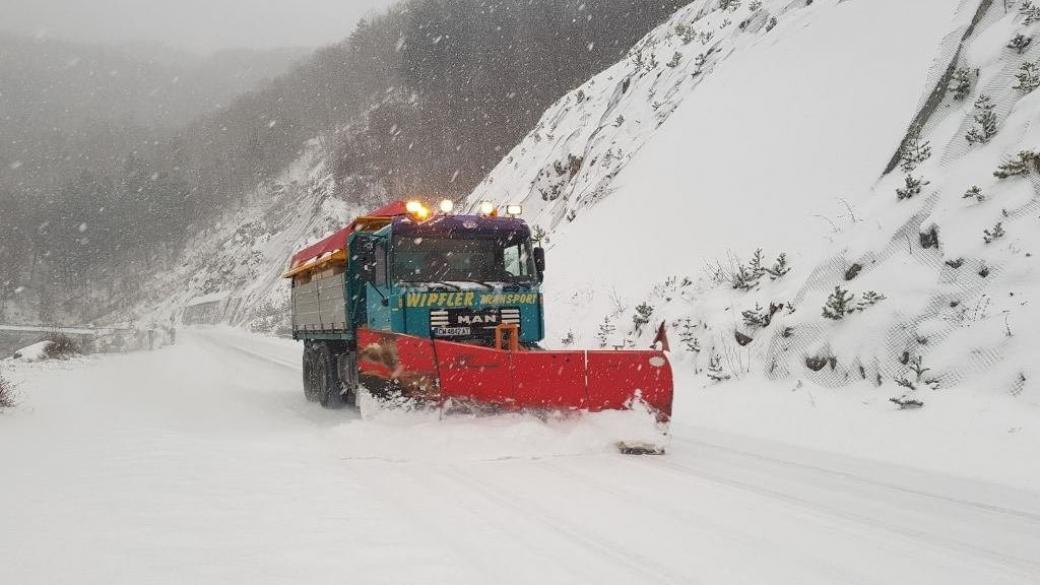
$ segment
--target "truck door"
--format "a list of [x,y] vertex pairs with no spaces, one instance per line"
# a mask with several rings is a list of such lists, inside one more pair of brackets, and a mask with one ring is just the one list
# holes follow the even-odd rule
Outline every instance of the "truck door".
[[368,284],[374,280],[374,243],[371,238],[359,234],[352,238],[349,247],[349,258],[347,274],[348,296],[347,306],[352,327],[367,326],[368,322],[367,309]]
[[390,326],[389,288],[386,249],[382,239],[366,234],[358,234],[352,239],[348,275],[349,300],[348,305],[352,327],[365,326],[378,330],[389,330]]

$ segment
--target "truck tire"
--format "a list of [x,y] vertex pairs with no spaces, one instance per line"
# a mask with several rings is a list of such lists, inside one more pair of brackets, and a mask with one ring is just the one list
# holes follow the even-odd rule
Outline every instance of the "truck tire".
[[345,404],[336,363],[337,357],[327,343],[321,343],[315,348],[313,362],[316,384],[316,394],[322,407],[330,409],[342,408]]
[[351,408],[356,409],[360,407],[358,396],[359,389],[358,380],[356,351],[348,350],[340,352],[337,356],[337,371],[342,390],[342,394],[345,405]]
[[313,342],[308,341],[304,341],[304,350],[302,356],[302,379],[305,398],[310,402],[315,402],[318,400],[317,387],[317,381],[315,377],[314,358],[315,354]]

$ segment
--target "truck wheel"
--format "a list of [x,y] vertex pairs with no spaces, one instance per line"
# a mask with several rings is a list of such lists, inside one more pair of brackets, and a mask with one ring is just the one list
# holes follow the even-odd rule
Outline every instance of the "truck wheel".
[[356,351],[345,351],[338,354],[336,361],[337,371],[342,390],[343,401],[346,406],[356,409],[360,407],[358,396],[359,388],[358,381]]
[[314,367],[314,360],[315,352],[312,342],[304,341],[304,350],[302,356],[302,376],[303,388],[306,399],[311,402],[318,401],[318,395],[316,391],[317,386],[317,382],[315,378],[316,369]]
[[331,350],[328,344],[323,343],[318,346],[314,353],[313,367],[317,383],[316,388],[319,402],[324,408],[333,409],[342,407],[345,403],[342,393],[342,388],[336,366],[336,357]]

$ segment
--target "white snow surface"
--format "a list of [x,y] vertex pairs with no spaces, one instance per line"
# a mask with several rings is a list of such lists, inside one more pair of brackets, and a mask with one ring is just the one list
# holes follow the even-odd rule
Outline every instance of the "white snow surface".
[[9,364],[4,370],[22,389],[20,407],[0,413],[0,457],[5,463],[0,530],[0,583],[345,583],[785,583],[814,584],[855,583],[1033,584],[1040,578],[1040,469],[1027,463],[1038,438],[1034,419],[1012,432],[1000,406],[949,400],[941,416],[924,415],[913,422],[880,408],[855,411],[840,403],[868,397],[807,387],[791,391],[755,385],[746,392],[681,386],[668,455],[635,457],[613,453],[610,442],[642,423],[623,414],[546,420],[521,416],[441,417],[428,413],[381,412],[363,419],[348,411],[325,411],[305,400],[299,386],[299,344],[225,329],[182,331],[179,345],[158,351],[59,363]]

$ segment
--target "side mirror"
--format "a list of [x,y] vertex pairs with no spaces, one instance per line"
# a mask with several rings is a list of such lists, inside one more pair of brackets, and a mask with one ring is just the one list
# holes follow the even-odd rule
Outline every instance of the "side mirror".
[[537,247],[533,249],[533,256],[537,273],[538,275],[539,281],[543,280],[544,273],[546,268],[545,250],[541,247]]

